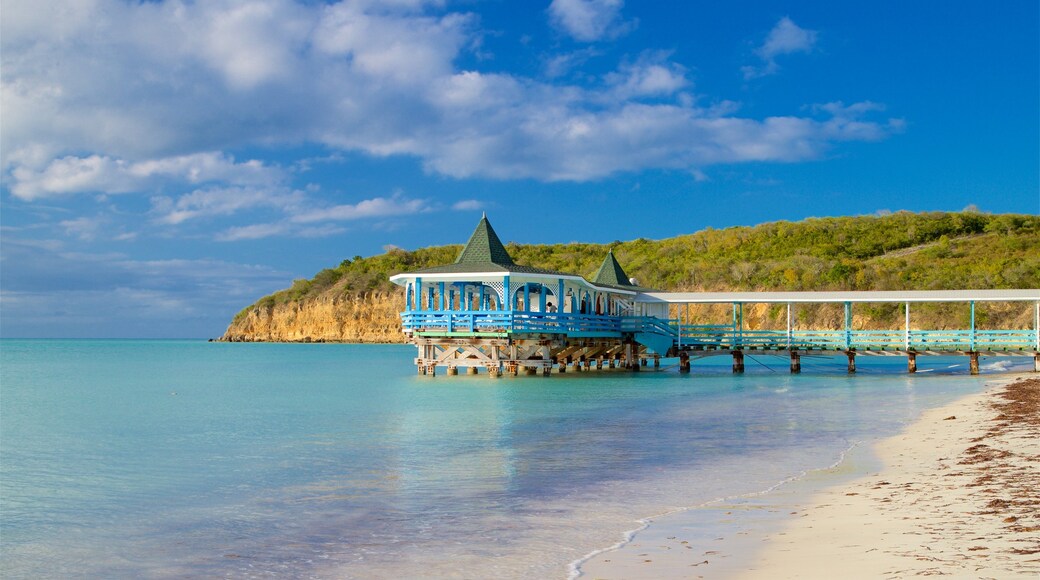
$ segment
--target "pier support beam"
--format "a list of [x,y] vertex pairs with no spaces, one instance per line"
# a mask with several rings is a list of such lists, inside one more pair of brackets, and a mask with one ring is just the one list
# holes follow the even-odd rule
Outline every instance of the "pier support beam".
[[743,373],[745,369],[744,362],[744,352],[737,350],[731,352],[733,359],[732,372],[735,373]]
[[691,369],[690,356],[685,352],[680,352],[679,357],[679,373],[689,373]]
[[917,363],[916,361],[917,353],[913,352],[907,352],[908,360],[908,373],[917,373]]
[[845,353],[848,358],[848,362],[847,371],[850,374],[854,374],[856,371],[856,364],[855,360],[856,356],[856,351],[850,350]]
[[488,378],[498,378],[501,373],[501,367],[496,365],[492,365],[487,367],[488,371]]
[[452,376],[457,376],[458,374],[458,368],[454,366],[449,366],[447,370],[447,375]]
[[567,362],[566,359],[559,358],[557,359],[558,371],[559,373],[564,374],[566,373]]
[[472,366],[467,368],[467,374],[471,375],[475,375],[478,374],[478,370],[476,366]]
[[979,375],[979,352],[968,352],[970,358],[969,367],[971,375]]
[[1036,372],[1040,373],[1040,352],[1036,352],[1034,356],[1034,372]]
[[800,355],[797,351],[790,351],[790,372],[793,374],[797,374],[801,372],[801,368]]
[[660,356],[655,354],[654,359],[654,367],[655,369],[660,368]]

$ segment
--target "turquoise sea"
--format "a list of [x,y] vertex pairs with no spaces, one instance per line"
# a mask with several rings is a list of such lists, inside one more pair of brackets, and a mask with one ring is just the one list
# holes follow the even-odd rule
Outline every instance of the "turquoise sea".
[[732,376],[727,358],[695,362],[692,375],[679,375],[667,360],[661,372],[596,372],[548,377],[416,376],[411,346],[227,344],[198,341],[8,340],[0,342],[0,571],[5,578],[223,577],[234,578],[566,578],[571,562],[616,542],[642,518],[727,497],[756,493],[808,470],[834,464],[851,445],[894,433],[925,409],[981,389],[1002,370],[1015,370],[1014,359],[991,359],[982,377],[967,377],[964,359],[918,359],[923,373],[905,375],[905,359],[859,359],[859,374],[846,377],[843,359],[803,359],[803,375],[788,375],[785,359],[749,357],[746,375]]

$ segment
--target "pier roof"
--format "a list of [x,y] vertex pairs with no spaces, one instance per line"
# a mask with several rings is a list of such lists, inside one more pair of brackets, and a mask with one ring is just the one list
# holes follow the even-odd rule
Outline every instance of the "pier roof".
[[503,273],[536,274],[573,277],[571,274],[516,264],[511,257],[485,215],[481,219],[476,228],[454,263],[426,268],[414,272],[418,274],[483,273]]
[[622,290],[642,292],[654,292],[654,290],[640,286],[634,283],[623,269],[610,249],[599,269],[592,280],[594,284]]
[[636,301],[643,302],[655,302],[703,304],[714,303],[903,303],[940,302],[1003,301],[1007,302],[1040,301],[1040,289],[988,289],[982,290],[891,291],[755,292],[651,292],[640,294]]

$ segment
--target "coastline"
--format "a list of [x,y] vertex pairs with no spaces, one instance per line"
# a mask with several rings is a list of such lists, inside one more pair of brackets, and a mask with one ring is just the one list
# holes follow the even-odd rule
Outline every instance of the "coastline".
[[[879,441],[869,447],[853,448],[838,465],[808,473],[759,494],[714,502],[685,511],[686,517],[664,517],[639,531],[622,549],[591,554],[578,564],[582,577],[601,579],[672,578],[864,578],[945,575],[998,578],[1040,575],[1040,386],[1040,377],[1024,374],[1006,378],[983,391],[926,411],[897,435]],[[711,538],[697,528],[697,519],[715,522]]]

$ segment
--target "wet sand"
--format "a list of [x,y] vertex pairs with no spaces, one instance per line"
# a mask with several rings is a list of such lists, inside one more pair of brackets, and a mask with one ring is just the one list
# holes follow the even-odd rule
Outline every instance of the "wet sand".
[[[717,518],[753,509],[753,518],[734,517],[734,527],[713,538],[698,537],[689,517],[684,524],[658,522],[640,534],[624,551],[600,553],[582,565],[583,577],[610,579],[665,578],[898,578],[939,575],[968,578],[1040,578],[1040,378],[1020,378],[925,413],[902,433],[874,445],[875,461],[857,453],[832,470],[824,470],[764,496],[709,506]],[[865,472],[869,475],[833,485],[845,473]],[[821,481],[832,483],[820,491]]]

